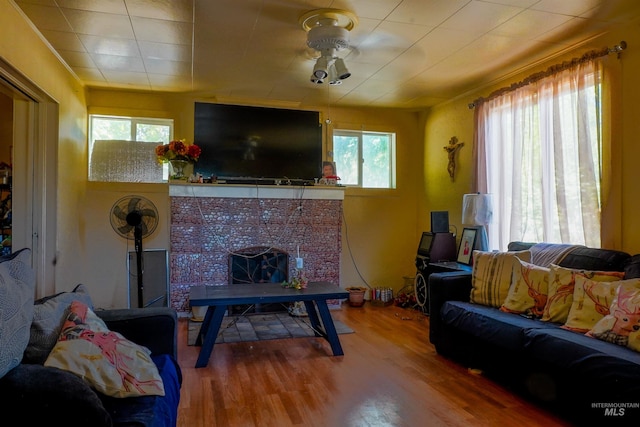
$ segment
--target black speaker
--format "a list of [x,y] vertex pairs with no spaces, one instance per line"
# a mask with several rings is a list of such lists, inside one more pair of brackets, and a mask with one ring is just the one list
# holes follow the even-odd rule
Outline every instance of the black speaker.
[[449,233],[449,222],[448,211],[431,211],[431,233]]
[[430,252],[429,257],[430,258],[429,262],[433,262],[452,261],[456,259],[456,243],[455,238],[452,233],[435,233]]

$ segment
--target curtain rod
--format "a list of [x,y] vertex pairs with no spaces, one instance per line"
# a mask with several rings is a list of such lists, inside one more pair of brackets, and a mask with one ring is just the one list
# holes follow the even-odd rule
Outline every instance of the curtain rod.
[[523,80],[506,87],[504,87],[493,92],[488,96],[478,98],[468,105],[469,109],[474,109],[478,104],[496,97],[503,94],[536,82],[544,78],[575,66],[577,64],[593,60],[599,57],[607,55],[611,53],[619,53],[627,48],[627,44],[624,40],[611,48],[607,47],[601,49],[588,52],[578,58],[573,58],[572,60],[551,66],[544,71],[532,74]]

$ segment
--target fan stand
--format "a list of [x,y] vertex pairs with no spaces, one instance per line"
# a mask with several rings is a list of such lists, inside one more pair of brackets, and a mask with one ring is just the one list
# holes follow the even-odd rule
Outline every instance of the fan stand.
[[126,219],[128,224],[134,227],[134,245],[136,254],[137,274],[137,281],[138,307],[143,309],[144,305],[143,295],[144,295],[143,273],[142,258],[143,253],[142,244],[142,216],[138,211],[134,211],[127,214]]

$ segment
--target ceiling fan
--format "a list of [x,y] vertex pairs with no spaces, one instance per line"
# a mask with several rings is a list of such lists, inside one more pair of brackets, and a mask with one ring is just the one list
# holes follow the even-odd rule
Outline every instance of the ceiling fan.
[[346,66],[343,58],[338,57],[337,52],[350,48],[349,32],[358,25],[358,19],[352,12],[340,9],[323,8],[309,11],[300,16],[299,23],[307,33],[307,46],[318,52],[320,56],[316,60],[310,80],[314,84],[323,84],[327,79],[330,85],[341,84],[343,80],[351,76],[351,74]]

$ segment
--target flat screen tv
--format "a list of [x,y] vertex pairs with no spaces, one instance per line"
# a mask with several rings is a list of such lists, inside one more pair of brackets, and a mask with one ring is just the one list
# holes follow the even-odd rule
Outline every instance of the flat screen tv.
[[195,102],[194,143],[200,146],[202,150],[201,156],[195,166],[195,171],[205,177],[215,176],[219,179],[235,178],[248,179],[275,179],[310,180],[321,176],[322,160],[322,129],[319,112],[272,108]]

